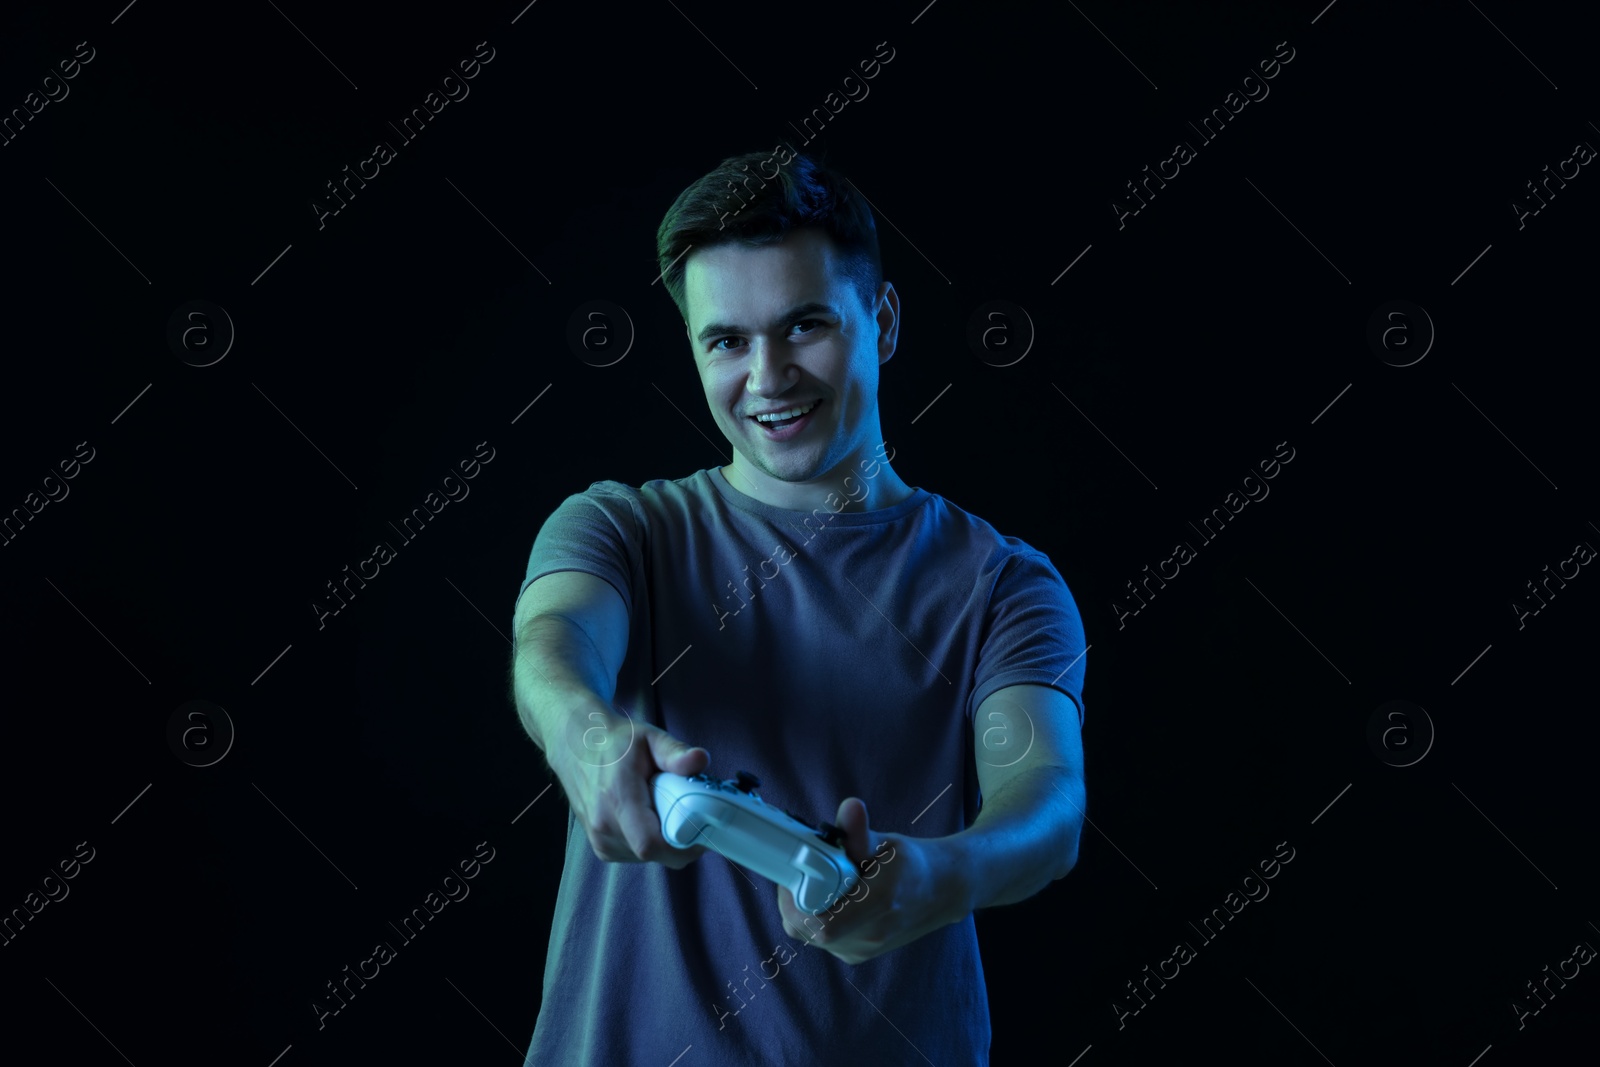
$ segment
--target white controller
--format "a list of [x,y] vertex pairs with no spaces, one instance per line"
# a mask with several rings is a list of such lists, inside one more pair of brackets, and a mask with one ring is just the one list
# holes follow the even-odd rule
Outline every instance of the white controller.
[[661,772],[653,778],[654,800],[666,841],[678,849],[704,844],[738,864],[792,891],[798,908],[818,915],[857,884],[859,875],[839,844],[844,832],[827,822],[813,828],[785,811],[769,806],[754,791],[760,780],[742,770],[734,780],[715,780],[704,774],[688,777]]

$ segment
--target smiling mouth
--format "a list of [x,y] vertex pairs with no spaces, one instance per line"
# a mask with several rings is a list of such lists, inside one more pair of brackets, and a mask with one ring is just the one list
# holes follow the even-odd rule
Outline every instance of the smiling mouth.
[[762,421],[753,416],[747,416],[751,421],[770,434],[779,432],[798,425],[808,420],[818,412],[824,400],[819,399],[810,404],[810,409],[803,414],[788,419],[777,421]]

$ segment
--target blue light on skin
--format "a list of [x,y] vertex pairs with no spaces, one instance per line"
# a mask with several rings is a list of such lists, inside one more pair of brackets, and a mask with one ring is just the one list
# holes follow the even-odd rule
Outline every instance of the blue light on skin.
[[[792,230],[782,241],[754,247],[732,242],[692,251],[685,263],[686,331],[712,416],[735,450],[732,464],[721,469],[731,486],[769,505],[792,510],[826,510],[867,511],[893,506],[913,493],[880,455],[882,439],[877,399],[879,368],[895,354],[900,304],[892,284],[884,280],[870,311],[840,269],[841,260],[831,239],[820,229]],[[824,401],[796,436],[777,442],[747,414],[819,398]]]

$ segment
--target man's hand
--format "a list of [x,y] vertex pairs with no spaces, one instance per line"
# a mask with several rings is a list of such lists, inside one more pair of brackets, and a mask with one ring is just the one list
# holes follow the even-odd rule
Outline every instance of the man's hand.
[[841,802],[835,822],[845,833],[844,850],[862,877],[857,886],[817,917],[798,909],[791,891],[784,887],[778,888],[778,902],[786,934],[821,948],[847,963],[855,965],[904,945],[946,925],[961,921],[970,911],[970,893],[953,854],[942,840],[871,831],[866,806],[861,799],[852,797]]
[[707,750],[687,744],[651,724],[635,722],[595,698],[563,717],[571,724],[548,757],[597,858],[607,862],[657,862],[676,869],[689,865],[706,850],[702,845],[680,850],[668,844],[662,836],[659,816],[654,807],[651,778],[662,771],[689,776],[703,771],[710,759]]

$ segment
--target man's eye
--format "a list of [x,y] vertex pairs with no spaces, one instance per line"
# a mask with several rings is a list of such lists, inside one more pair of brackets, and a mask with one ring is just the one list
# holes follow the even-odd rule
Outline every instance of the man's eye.
[[[723,352],[730,351],[730,348],[724,347],[724,342],[735,342],[731,347],[736,348],[741,346],[737,343],[742,341],[742,338],[735,336],[730,336],[715,339],[710,346],[713,351]],[[808,334],[825,324],[822,320],[814,319],[798,320],[789,328],[793,331],[796,327],[808,326],[811,328],[804,331],[802,335]]]

